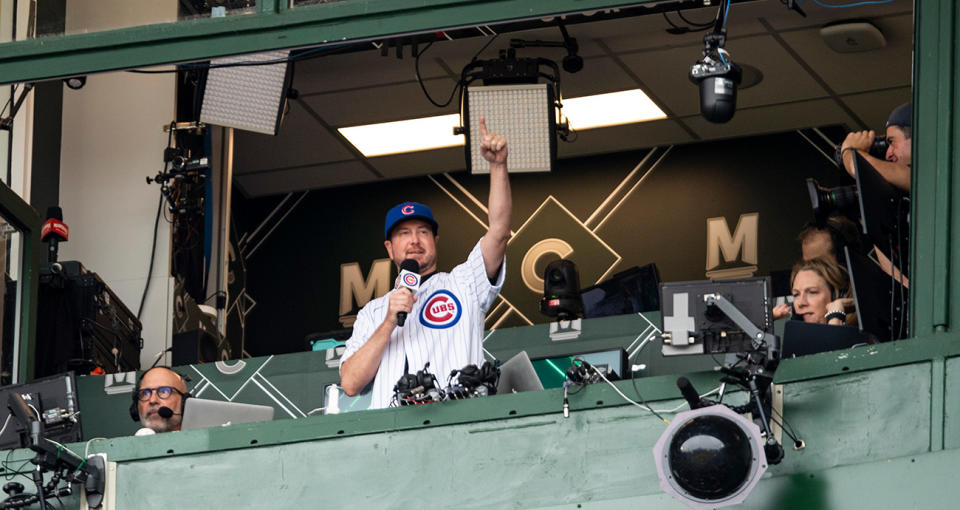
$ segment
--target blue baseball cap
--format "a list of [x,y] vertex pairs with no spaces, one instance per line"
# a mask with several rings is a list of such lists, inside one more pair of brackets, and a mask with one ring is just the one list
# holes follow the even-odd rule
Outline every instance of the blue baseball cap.
[[886,127],[892,126],[903,127],[910,127],[912,124],[913,109],[912,102],[908,102],[897,107],[891,113],[886,124]]
[[419,219],[426,222],[432,226],[434,235],[437,234],[439,226],[433,215],[432,211],[426,205],[414,202],[405,202],[395,206],[388,211],[386,216],[384,232],[386,241],[390,239],[390,231],[399,223],[411,219]]

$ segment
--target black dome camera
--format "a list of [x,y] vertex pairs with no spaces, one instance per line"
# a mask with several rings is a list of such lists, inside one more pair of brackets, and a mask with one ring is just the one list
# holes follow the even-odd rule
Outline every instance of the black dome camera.
[[742,79],[742,69],[730,59],[729,55],[723,47],[725,43],[725,33],[711,33],[704,36],[704,44],[703,57],[691,67],[689,77],[692,82],[699,85],[700,108],[701,114],[706,120],[715,123],[724,123],[729,121],[733,116],[736,110],[736,101],[737,89]]

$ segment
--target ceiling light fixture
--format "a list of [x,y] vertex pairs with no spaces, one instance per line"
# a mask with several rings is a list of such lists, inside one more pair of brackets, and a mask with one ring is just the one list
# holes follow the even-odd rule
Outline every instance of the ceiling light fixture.
[[[466,142],[462,136],[452,134],[453,127],[459,126],[459,115],[451,114],[390,122],[339,128],[339,132],[366,157],[372,157],[460,146]],[[577,131],[642,122],[666,118],[666,114],[639,88],[622,91],[565,99],[563,112],[571,127]]]

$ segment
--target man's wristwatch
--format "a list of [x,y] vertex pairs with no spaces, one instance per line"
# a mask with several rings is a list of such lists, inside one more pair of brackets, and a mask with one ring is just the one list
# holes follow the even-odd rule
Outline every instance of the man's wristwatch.
[[846,313],[842,310],[828,310],[824,317],[826,322],[829,323],[832,319],[836,318],[845,323],[846,319]]

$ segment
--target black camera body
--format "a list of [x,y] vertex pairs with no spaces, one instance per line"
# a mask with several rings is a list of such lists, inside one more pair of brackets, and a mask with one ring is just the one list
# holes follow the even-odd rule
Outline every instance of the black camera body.
[[[885,160],[888,145],[885,137],[877,136],[872,143],[868,153],[872,156],[878,159]],[[837,166],[843,168],[842,149],[841,145],[838,145],[835,150],[834,160]]]

